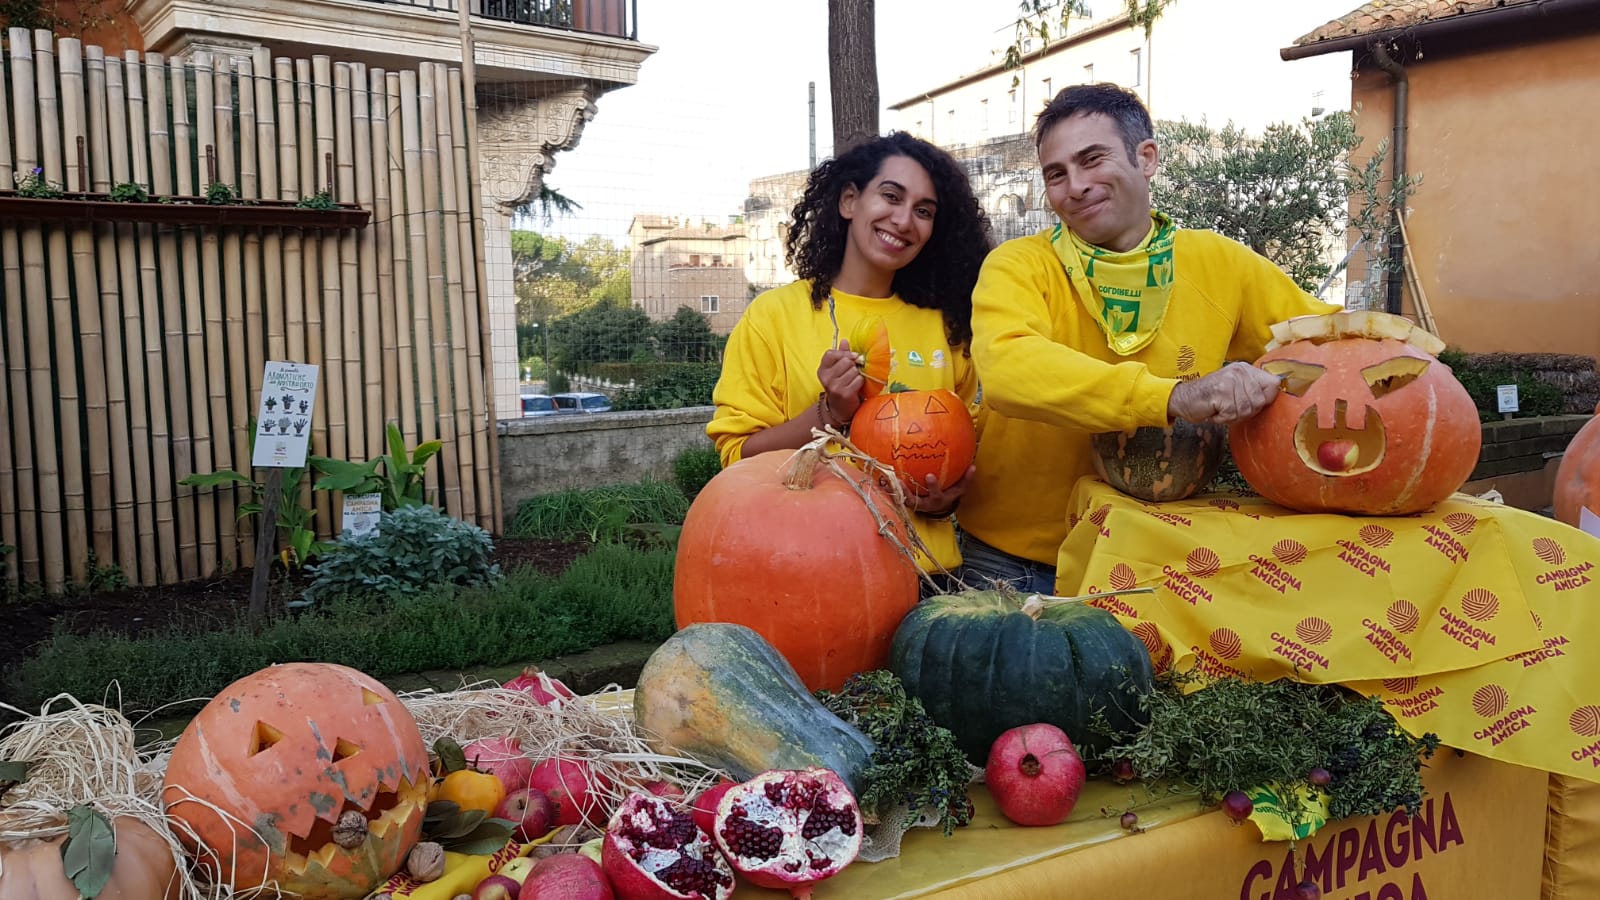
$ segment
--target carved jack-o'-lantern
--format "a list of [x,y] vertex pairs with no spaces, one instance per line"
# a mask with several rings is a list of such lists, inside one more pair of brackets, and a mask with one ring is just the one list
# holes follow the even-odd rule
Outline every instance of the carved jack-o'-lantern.
[[969,410],[957,394],[944,388],[926,391],[892,390],[864,400],[851,422],[851,439],[860,450],[895,470],[907,488],[917,494],[927,493],[926,477],[933,474],[941,490],[949,488],[963,477],[976,455],[976,435]]
[[1255,490],[1274,503],[1299,511],[1386,515],[1417,513],[1448,497],[1464,483],[1476,464],[1481,444],[1481,427],[1473,400],[1447,367],[1435,358],[1443,343],[1400,317],[1374,312],[1348,312],[1294,320],[1274,326],[1275,341],[1255,365],[1282,379],[1282,393],[1259,415],[1231,427],[1230,444],[1240,472]]
[[386,687],[359,671],[332,664],[295,663],[269,667],[227,686],[191,721],[172,751],[161,796],[168,813],[188,827],[173,828],[188,843],[190,828],[202,846],[191,848],[218,880],[241,891],[274,880],[281,891],[307,898],[360,898],[397,871],[421,835],[429,778],[428,752],[412,715]]

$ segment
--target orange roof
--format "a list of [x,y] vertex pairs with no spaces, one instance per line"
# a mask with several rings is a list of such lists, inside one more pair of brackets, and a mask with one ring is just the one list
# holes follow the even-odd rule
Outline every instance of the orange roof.
[[1354,37],[1416,26],[1429,22],[1483,11],[1524,5],[1538,0],[1370,0],[1357,9],[1323,25],[1293,41],[1296,46],[1315,44],[1336,39]]

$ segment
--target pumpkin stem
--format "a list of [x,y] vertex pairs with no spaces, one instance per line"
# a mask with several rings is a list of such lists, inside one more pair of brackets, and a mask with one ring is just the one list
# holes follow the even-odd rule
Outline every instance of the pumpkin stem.
[[1022,604],[1021,611],[1036,620],[1045,609],[1050,607],[1089,601],[1102,598],[1125,595],[1154,593],[1156,588],[1150,587],[1135,588],[1107,591],[1071,597],[1064,597],[1036,594],[1030,595]]
[[1027,777],[1036,777],[1040,774],[1042,767],[1039,759],[1031,753],[1028,753],[1019,761],[1018,766],[1020,773]]
[[828,438],[816,438],[799,448],[789,461],[789,469],[784,478],[784,485],[789,490],[810,490],[814,486],[816,469],[823,456],[823,448]]

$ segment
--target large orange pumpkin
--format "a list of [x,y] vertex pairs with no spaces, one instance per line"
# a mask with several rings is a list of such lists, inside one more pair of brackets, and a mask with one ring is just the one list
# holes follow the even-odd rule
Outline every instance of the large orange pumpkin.
[[[115,833],[116,852],[109,881],[96,896],[96,900],[178,900],[182,886],[178,877],[173,850],[166,840],[149,826],[132,817],[117,817],[111,822]],[[63,834],[52,838],[0,841],[0,900],[79,900],[80,894],[64,871],[61,848],[67,837]],[[0,831],[11,830],[5,816],[0,814]]]
[[218,880],[241,891],[274,880],[282,891],[313,900],[364,897],[397,871],[421,835],[429,778],[429,756],[413,716],[385,686],[359,671],[334,664],[292,663],[260,670],[224,688],[190,723],[173,748],[161,796],[168,813],[191,828],[203,846],[191,848]]
[[1554,490],[1554,514],[1558,520],[1575,527],[1581,527],[1581,510],[1588,509],[1594,516],[1600,516],[1600,406],[1596,406],[1596,415],[1578,432],[1565,450],[1557,471]]
[[1481,444],[1481,427],[1473,400],[1448,368],[1423,348],[1437,346],[1437,339],[1424,333],[1413,335],[1408,321],[1381,313],[1347,312],[1310,320],[1297,336],[1264,354],[1255,365],[1283,380],[1283,391],[1265,411],[1230,428],[1229,442],[1240,472],[1257,492],[1278,505],[1303,512],[1396,515],[1425,511],[1461,487],[1475,467]]
[[977,438],[971,416],[961,398],[952,391],[937,389],[922,391],[894,390],[869,398],[861,404],[851,423],[850,438],[857,448],[895,471],[909,490],[919,494],[927,493],[926,478],[934,475],[941,490],[949,488],[961,479],[975,456]]
[[[794,668],[808,689],[838,689],[850,674],[884,667],[897,624],[918,599],[917,568],[882,535],[858,488],[892,519],[894,502],[854,467],[843,467],[844,475],[817,464],[819,451],[809,447],[800,451],[775,450],[742,460],[717,474],[693,501],[679,537],[674,576],[675,617],[678,627],[705,622],[745,624],[771,643]],[[897,523],[892,529],[903,542],[905,534]]]

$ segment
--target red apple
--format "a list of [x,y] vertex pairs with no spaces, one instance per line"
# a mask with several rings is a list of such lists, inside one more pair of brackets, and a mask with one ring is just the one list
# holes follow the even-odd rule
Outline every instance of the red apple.
[[1357,461],[1359,454],[1359,448],[1353,441],[1346,439],[1337,439],[1323,442],[1318,446],[1317,455],[1319,464],[1325,469],[1331,472],[1343,472],[1349,470]]
[[522,890],[522,884],[511,878],[504,875],[496,874],[487,877],[478,884],[472,895],[472,900],[517,900]]
[[556,803],[543,790],[524,787],[507,795],[497,808],[493,817],[511,822],[516,826],[515,833],[518,840],[524,842],[535,840],[547,834],[554,823],[557,815]]
[[525,884],[527,877],[538,861],[530,857],[520,856],[506,862],[495,874],[507,877],[521,884]]

